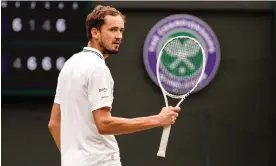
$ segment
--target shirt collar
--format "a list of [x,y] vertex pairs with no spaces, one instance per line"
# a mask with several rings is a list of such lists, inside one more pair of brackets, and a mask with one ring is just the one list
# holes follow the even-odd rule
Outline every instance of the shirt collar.
[[100,51],[94,48],[90,47],[84,47],[83,50],[83,52],[90,52],[96,54],[99,58],[104,59],[104,57]]

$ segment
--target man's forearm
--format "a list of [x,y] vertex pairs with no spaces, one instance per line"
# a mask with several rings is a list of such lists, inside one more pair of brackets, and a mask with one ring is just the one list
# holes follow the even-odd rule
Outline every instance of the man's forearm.
[[55,143],[59,150],[60,152],[60,125],[56,125],[49,128],[51,134],[53,138]]
[[99,129],[100,134],[110,134],[115,135],[122,134],[126,134],[135,132],[149,129],[160,126],[160,123],[158,115],[153,116],[128,119],[126,118],[112,117],[108,120],[104,121]]

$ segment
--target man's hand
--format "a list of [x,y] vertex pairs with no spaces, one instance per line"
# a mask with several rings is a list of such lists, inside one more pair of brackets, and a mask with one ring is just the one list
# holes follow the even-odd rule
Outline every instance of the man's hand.
[[163,107],[163,108],[159,114],[160,120],[159,118],[161,126],[164,127],[169,125],[174,124],[179,114],[178,114],[181,109],[180,107],[173,107],[169,106],[171,107]]

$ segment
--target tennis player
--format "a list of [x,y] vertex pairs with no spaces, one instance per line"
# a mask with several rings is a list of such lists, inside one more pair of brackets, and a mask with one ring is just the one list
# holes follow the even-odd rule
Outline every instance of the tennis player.
[[115,117],[111,115],[111,111],[113,99],[113,89],[114,83],[109,68],[105,65],[105,60],[109,55],[117,53],[123,36],[124,28],[124,17],[119,11],[112,7],[99,5],[87,16],[86,23],[87,36],[89,41],[87,46],[81,52],[74,54],[71,58],[67,60],[59,74],[55,97],[48,126],[52,136],[57,146],[61,153],[61,166],[121,166],[119,148],[114,135],[131,133],[149,129],[156,127],[162,127],[174,124],[180,110],[178,107],[163,108],[159,114],[147,117],[131,118],[125,118]]

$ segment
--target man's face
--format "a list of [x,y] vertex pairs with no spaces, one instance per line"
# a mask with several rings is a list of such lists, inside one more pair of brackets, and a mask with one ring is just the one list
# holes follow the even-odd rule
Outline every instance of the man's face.
[[100,31],[99,42],[100,46],[103,47],[103,52],[106,53],[111,54],[115,54],[119,51],[119,47],[123,36],[124,28],[124,21],[122,17],[120,15],[116,16],[107,15],[105,18],[105,22],[102,26]]

